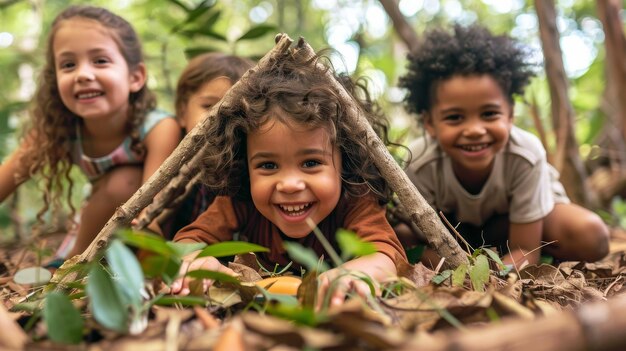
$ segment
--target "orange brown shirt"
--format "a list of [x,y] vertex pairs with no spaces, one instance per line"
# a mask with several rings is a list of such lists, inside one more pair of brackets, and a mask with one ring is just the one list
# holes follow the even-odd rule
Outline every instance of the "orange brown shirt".
[[[205,212],[200,215],[194,222],[180,230],[173,240],[178,241],[185,239],[210,244],[226,241],[233,240],[233,234],[237,232],[248,241],[269,248],[269,252],[262,255],[262,260],[272,264],[276,263],[282,266],[287,265],[291,260],[283,246],[284,241],[293,241],[297,242],[305,247],[313,249],[317,255],[328,257],[322,245],[313,233],[301,239],[292,239],[282,234],[279,228],[262,215],[254,206],[252,201],[239,200],[226,196],[218,196]],[[398,267],[408,262],[403,249],[395,233],[386,219],[385,207],[379,205],[376,199],[372,197],[350,197],[344,194],[335,208],[323,221],[319,223],[318,227],[334,248],[338,250],[335,234],[338,229],[342,228],[355,232],[363,241],[373,243],[377,250],[391,258]]]

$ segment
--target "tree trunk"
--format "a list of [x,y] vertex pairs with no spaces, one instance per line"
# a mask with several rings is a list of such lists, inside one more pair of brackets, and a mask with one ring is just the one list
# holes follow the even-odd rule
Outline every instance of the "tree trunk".
[[539,23],[540,35],[544,57],[545,69],[547,77],[551,99],[552,123],[556,136],[556,151],[554,155],[554,165],[561,174],[561,180],[567,193],[574,203],[589,207],[591,203],[590,193],[585,183],[586,177],[586,172],[580,157],[574,133],[574,112],[568,97],[568,82],[564,67],[559,41],[560,36],[556,26],[556,10],[553,0],[534,0]]
[[623,140],[626,140],[626,40],[620,15],[622,8],[620,0],[597,1],[597,11],[604,28],[605,40],[605,53],[606,65],[605,63],[606,77],[607,101],[611,109],[609,116],[620,128]]
[[398,0],[380,0],[381,4],[392,21],[394,27],[396,32],[407,47],[410,52],[415,52],[418,42],[418,38],[415,32],[412,27],[407,21],[400,11],[398,5]]

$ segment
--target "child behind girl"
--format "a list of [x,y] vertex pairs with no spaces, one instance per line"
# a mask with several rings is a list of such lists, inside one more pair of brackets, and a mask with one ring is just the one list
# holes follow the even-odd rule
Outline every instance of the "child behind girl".
[[38,173],[44,180],[44,207],[39,214],[39,220],[50,205],[58,206],[61,200],[61,183],[67,180],[71,186],[66,200],[70,200],[72,181],[68,175],[72,164],[77,164],[92,183],[92,193],[81,211],[81,218],[75,244],[69,255],[80,254],[90,243],[118,207],[122,204],[148,179],[175,148],[180,140],[180,130],[174,118],[155,109],[155,98],[146,85],[146,69],[139,40],[133,28],[127,21],[103,8],[87,6],[71,6],[59,14],[54,21],[48,38],[47,61],[42,73],[34,102],[32,126],[27,132],[19,148],[0,167],[0,202],[12,193],[22,182]]
[[[318,59],[307,59],[297,52],[280,60],[270,68],[254,72],[243,84],[244,94],[227,106],[221,106],[217,117],[207,132],[208,148],[204,168],[206,184],[221,194],[197,220],[177,233],[174,241],[214,243],[231,240],[235,231],[249,241],[268,248],[270,253],[258,255],[260,263],[286,265],[291,261],[282,244],[291,241],[312,249],[319,255],[328,256],[307,222],[309,218],[336,249],[335,231],[340,227],[353,231],[365,241],[373,243],[379,252],[348,261],[340,268],[366,273],[378,281],[397,274],[396,264],[406,264],[406,256],[385,215],[385,204],[389,195],[387,184],[376,168],[368,150],[366,136],[358,134],[346,121],[346,104],[328,82],[326,70],[317,66]],[[364,295],[370,292],[366,284],[350,275],[343,275],[330,301],[333,306],[341,303],[349,290]],[[195,260],[196,252],[185,258],[180,273],[200,268],[233,273],[212,256]],[[320,275],[320,294],[324,294],[332,280],[342,275],[339,267]],[[382,137],[386,131],[382,119],[372,113],[367,116]],[[184,294],[189,292],[187,277],[173,283],[173,292]]]
[[[214,52],[199,55],[190,60],[180,77],[177,84],[175,105],[177,118],[186,135],[205,116],[207,111],[220,100],[235,82],[239,80],[246,71],[254,66],[254,62],[250,59]],[[166,238],[171,239],[177,231],[197,218],[199,214],[206,210],[208,206],[216,196],[210,192],[207,187],[201,184],[196,184],[189,195],[177,210],[175,214],[161,225],[161,230]]]
[[[507,36],[495,36],[480,26],[461,27],[456,25],[452,34],[440,28],[426,32],[419,47],[409,58],[409,72],[401,80],[401,85],[409,90],[405,105],[409,111],[419,114],[428,134],[415,142],[411,147],[413,159],[406,172],[426,200],[438,211],[443,211],[452,224],[461,223],[457,230],[473,248],[497,246],[504,257],[504,263],[520,266],[527,260],[531,265],[539,262],[541,242],[549,242],[542,250],[561,260],[595,261],[605,256],[608,250],[608,229],[596,214],[570,202],[558,180],[558,172],[547,162],[545,151],[535,136],[513,125],[514,95],[522,93],[533,74],[531,64],[524,48]],[[430,250],[425,257],[435,259]]]

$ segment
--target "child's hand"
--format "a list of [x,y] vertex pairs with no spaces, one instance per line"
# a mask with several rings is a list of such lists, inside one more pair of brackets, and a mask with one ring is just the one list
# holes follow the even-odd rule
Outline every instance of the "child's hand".
[[[371,296],[371,291],[369,285],[342,267],[332,269],[321,274],[318,278],[318,290],[316,308],[318,311],[323,306],[327,293],[330,293],[329,300],[329,307],[334,307],[343,304],[345,298],[348,293],[355,293],[364,298],[365,299],[369,296]],[[359,271],[355,273],[361,275]]]
[[[191,253],[185,256],[179,270],[179,276],[181,277],[174,281],[171,287],[171,293],[182,295],[189,295],[190,291],[189,284],[195,279],[184,276],[187,272],[201,269],[204,270],[216,271],[233,276],[238,276],[235,272],[229,268],[223,265],[214,257],[209,256],[207,257],[195,258],[200,252],[200,250]],[[213,283],[213,280],[208,279],[204,279],[202,283],[203,292],[206,292]]]

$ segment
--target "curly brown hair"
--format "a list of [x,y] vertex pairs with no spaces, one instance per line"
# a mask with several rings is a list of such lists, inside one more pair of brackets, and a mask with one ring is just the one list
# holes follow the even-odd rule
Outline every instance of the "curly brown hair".
[[[51,207],[59,208],[65,179],[69,182],[67,200],[73,213],[75,212],[71,200],[73,182],[70,176],[71,162],[71,144],[77,140],[76,129],[83,123],[80,117],[69,110],[62,102],[57,84],[56,67],[53,45],[55,34],[63,23],[74,18],[93,20],[108,29],[131,71],[137,68],[144,60],[140,41],[135,31],[129,22],[103,8],[90,6],[70,6],[59,14],[53,21],[47,41],[46,62],[41,73],[31,113],[32,125],[27,131],[25,147],[20,156],[20,163],[27,166],[28,176],[32,177],[38,173],[43,177],[44,205],[37,215],[40,222],[44,213]],[[139,129],[149,111],[156,107],[156,98],[145,84],[139,91],[130,94],[127,124],[127,130],[132,139],[132,147],[136,150],[142,151]]]
[[216,52],[212,52],[199,55],[190,60],[186,67],[181,74],[177,83],[175,105],[177,119],[184,115],[186,107],[190,97],[195,93],[206,83],[218,77],[226,77],[230,80],[232,84],[240,79],[247,70],[254,67],[255,63],[250,59]]
[[526,86],[534,74],[535,64],[531,63],[528,49],[506,35],[494,35],[487,29],[479,25],[473,25],[466,27],[456,24],[451,31],[441,28],[436,28],[425,32],[417,49],[408,55],[408,73],[400,79],[400,86],[408,90],[408,94],[405,100],[406,107],[409,112],[420,114],[429,110],[436,98],[435,93],[438,84],[454,76],[483,75],[489,75],[497,81],[504,94],[512,105],[514,95],[523,93]]
[[269,119],[275,118],[284,123],[295,123],[311,128],[324,128],[329,131],[332,145],[340,150],[342,158],[342,191],[349,196],[363,196],[371,192],[382,203],[386,203],[390,195],[389,187],[376,167],[372,156],[368,149],[368,136],[359,132],[347,120],[348,103],[329,82],[329,73],[343,85],[362,109],[368,121],[382,140],[389,143],[387,136],[388,122],[369,96],[365,85],[346,76],[338,75],[321,55],[311,58],[300,51],[296,51],[271,63],[268,68],[255,71],[239,83],[243,85],[242,94],[231,101],[221,104],[215,119],[210,125],[205,137],[208,150],[203,164],[205,184],[217,193],[250,200],[250,185],[247,164],[247,134],[257,130]]

